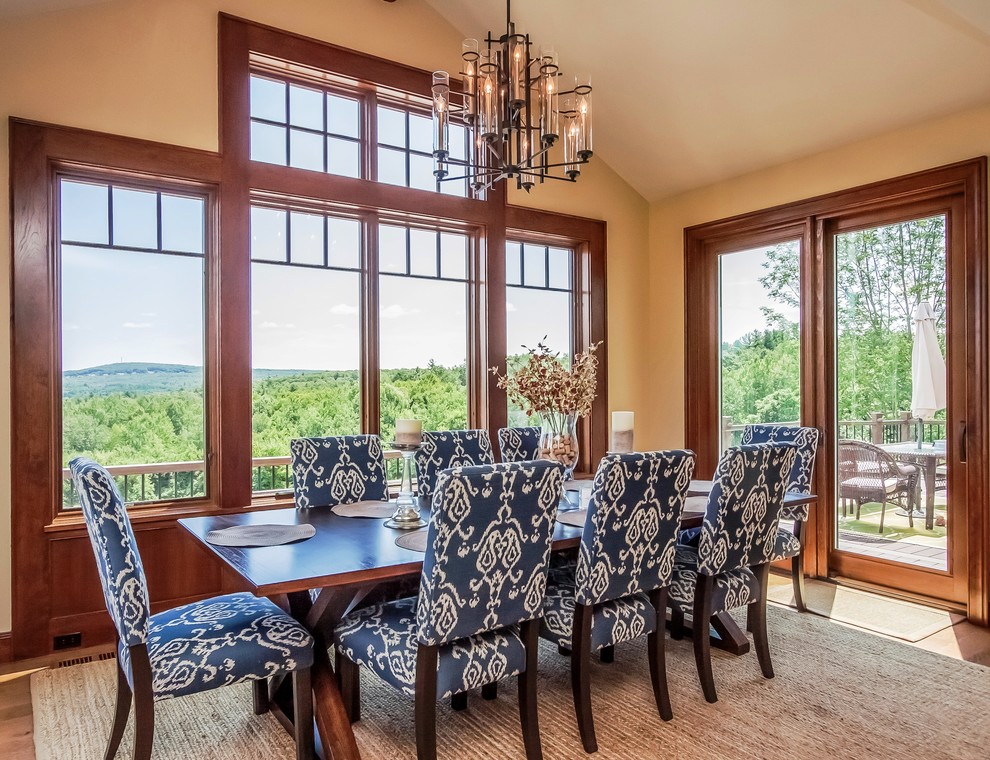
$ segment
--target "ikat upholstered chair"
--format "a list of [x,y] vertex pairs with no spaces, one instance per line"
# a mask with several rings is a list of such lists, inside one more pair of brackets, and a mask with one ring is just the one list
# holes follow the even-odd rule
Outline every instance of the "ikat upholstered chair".
[[422,438],[422,445],[415,455],[417,475],[417,492],[419,496],[426,497],[432,496],[439,473],[447,468],[477,465],[486,465],[494,463],[490,437],[487,430],[456,430],[424,432]]
[[350,720],[359,718],[359,667],[363,665],[393,687],[414,698],[418,759],[430,760],[436,757],[436,701],[519,675],[519,708],[528,760],[542,758],[536,699],[537,652],[551,543],[557,507],[562,495],[563,469],[557,462],[541,461],[445,469],[437,477],[418,597],[375,605],[347,615],[334,632],[343,693]]
[[650,673],[657,708],[664,721],[672,717],[666,677],[664,644],[668,586],[672,577],[678,528],[695,461],[693,452],[676,450],[607,455],[601,461],[596,474],[574,574],[554,569],[547,591],[541,636],[570,651],[573,695],[579,730],[585,751],[592,754],[597,748],[590,693],[590,653],[647,635]]
[[295,500],[297,508],[325,507],[354,503],[364,500],[388,500],[388,488],[384,456],[378,435],[355,435],[317,438],[301,438],[290,441],[291,463]]
[[682,638],[685,612],[692,612],[695,658],[704,695],[708,703],[717,701],[711,661],[709,622],[714,614],[746,606],[762,673],[767,678],[773,677],[766,623],[766,596],[769,565],[774,553],[780,514],[797,447],[795,443],[766,443],[727,449],[720,458],[696,547],[679,544],[669,596],[672,612],[672,637]]
[[510,427],[497,430],[502,462],[534,461],[538,458],[541,427]]
[[[742,445],[778,442],[790,442],[796,444],[795,460],[785,490],[805,494],[811,494],[815,460],[820,434],[817,428],[759,424],[744,426]],[[772,559],[774,562],[790,558],[792,566],[792,583],[797,610],[806,612],[803,561],[806,528],[809,515],[809,504],[798,506],[784,506],[781,512],[781,520],[792,522],[792,528],[779,527]]]
[[245,681],[255,682],[255,713],[267,711],[269,677],[292,673],[297,758],[313,758],[312,701],[310,670],[313,660],[313,639],[306,629],[268,600],[243,592],[208,599],[151,615],[147,585],[139,552],[121,494],[107,470],[89,459],[75,458],[70,464],[73,482],[80,499],[107,606],[118,637],[116,710],[105,758],[112,760],[122,740],[133,696],[136,728],[133,756],[136,760],[150,759],[154,736],[154,702],[197,693]]

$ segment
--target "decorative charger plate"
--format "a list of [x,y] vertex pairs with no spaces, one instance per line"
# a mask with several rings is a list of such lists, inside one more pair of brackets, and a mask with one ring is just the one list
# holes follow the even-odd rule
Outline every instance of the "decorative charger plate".
[[422,529],[405,533],[401,535],[395,540],[395,544],[402,548],[425,553],[428,539],[428,529]]
[[307,524],[292,525],[274,524],[258,524],[256,525],[243,525],[209,531],[205,538],[207,543],[218,546],[239,547],[260,547],[281,545],[309,539],[317,533],[314,526]]
[[576,510],[558,511],[557,516],[557,521],[574,527],[583,528],[586,522],[588,513],[587,509],[578,509]]
[[385,502],[374,500],[365,500],[349,504],[339,504],[332,507],[331,511],[335,514],[342,517],[365,518],[375,518],[382,519],[391,517],[396,508],[396,502]]

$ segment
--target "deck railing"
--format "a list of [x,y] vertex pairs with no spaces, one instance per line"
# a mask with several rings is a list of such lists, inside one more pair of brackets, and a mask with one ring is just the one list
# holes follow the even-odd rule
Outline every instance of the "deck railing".
[[[106,466],[107,471],[113,476],[122,495],[128,503],[140,503],[205,497],[206,493],[205,474],[205,463],[201,461],[118,465]],[[290,494],[292,489],[291,459],[287,456],[273,457],[260,457],[252,459],[252,483],[254,492],[269,495]],[[398,486],[401,479],[402,460],[400,451],[385,450],[386,472],[390,486]],[[78,496],[72,483],[69,468],[62,470],[62,510],[79,509]]]
[[[870,413],[869,419],[839,420],[836,427],[838,438],[864,441],[876,444],[886,444],[907,441],[916,441],[918,437],[918,425],[921,424],[923,440],[929,443],[946,438],[946,420],[920,419],[911,416],[909,412],[902,412],[895,418],[885,420],[881,412]],[[745,425],[734,423],[731,417],[722,417],[721,439],[723,448],[739,446]],[[771,424],[798,425],[797,421],[780,421]]]

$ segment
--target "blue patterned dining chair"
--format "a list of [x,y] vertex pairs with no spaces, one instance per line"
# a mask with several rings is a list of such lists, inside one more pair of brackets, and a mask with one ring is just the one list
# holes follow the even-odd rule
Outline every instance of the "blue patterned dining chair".
[[527,760],[542,758],[536,699],[537,652],[549,557],[557,506],[562,495],[563,469],[558,463],[542,461],[452,468],[441,472],[437,478],[418,597],[380,604],[348,614],[335,630],[334,639],[340,655],[340,675],[347,713],[353,721],[359,718],[359,666],[365,666],[389,685],[414,698],[417,753],[419,760],[436,758],[436,701],[519,675],[519,707]]
[[145,760],[151,756],[154,734],[154,702],[254,680],[256,714],[268,710],[268,679],[281,674],[292,673],[297,758],[313,758],[314,745],[310,669],[313,662],[313,639],[307,630],[270,601],[247,593],[236,593],[200,601],[151,615],[148,590],[139,552],[122,497],[107,470],[89,459],[77,458],[69,463],[74,486],[78,494],[93,548],[106,604],[118,637],[116,709],[105,758],[113,760],[126,727],[132,696],[135,704],[134,760]]
[[766,623],[766,598],[769,564],[773,556],[781,508],[797,447],[795,443],[767,443],[730,448],[723,452],[716,471],[696,549],[679,543],[669,595],[672,612],[672,638],[682,638],[685,612],[691,612],[696,663],[704,695],[708,702],[718,701],[711,662],[709,620],[715,614],[747,606],[755,646],[762,673],[767,678],[773,677]]
[[[811,495],[815,461],[820,434],[817,428],[776,425],[753,424],[745,426],[741,441],[743,445],[779,442],[790,442],[796,444],[795,461],[789,476],[786,491]],[[792,583],[797,610],[806,612],[803,555],[810,504],[798,506],[784,506],[781,511],[781,519],[792,523],[791,529],[779,526],[772,561],[791,559]]]
[[415,458],[417,474],[417,492],[419,496],[430,497],[434,490],[438,475],[443,470],[451,467],[494,464],[490,437],[487,430],[477,430],[456,430],[424,432],[422,438],[422,446],[416,453]]
[[672,718],[666,675],[664,644],[668,586],[673,572],[677,531],[695,460],[693,452],[676,450],[608,455],[601,460],[595,478],[575,571],[553,570],[547,590],[541,636],[570,651],[573,697],[582,744],[587,753],[598,751],[590,694],[590,653],[643,636],[648,636],[648,659],[657,710],[664,721]]
[[499,445],[502,462],[534,461],[538,458],[541,427],[517,427],[499,428],[498,433]]
[[290,443],[291,465],[296,508],[330,507],[340,504],[349,504],[365,500],[388,500],[388,487],[384,456],[378,435],[354,435],[329,437],[293,439]]

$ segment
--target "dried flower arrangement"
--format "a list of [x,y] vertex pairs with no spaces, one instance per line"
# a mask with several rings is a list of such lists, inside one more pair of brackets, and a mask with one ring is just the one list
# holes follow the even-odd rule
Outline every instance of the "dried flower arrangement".
[[500,375],[494,366],[491,371],[497,379],[498,387],[505,390],[509,398],[523,409],[528,416],[540,414],[544,424],[544,434],[541,438],[540,457],[560,461],[571,471],[576,463],[578,452],[573,427],[576,418],[590,413],[596,394],[598,359],[596,352],[601,344],[601,340],[575,356],[569,369],[563,365],[558,353],[552,351],[541,341],[535,349],[527,348],[529,356],[525,363],[512,374]]

